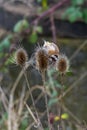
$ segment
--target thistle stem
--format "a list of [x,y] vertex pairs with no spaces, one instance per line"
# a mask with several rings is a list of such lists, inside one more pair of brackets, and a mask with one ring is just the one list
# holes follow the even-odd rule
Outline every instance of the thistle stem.
[[48,123],[49,130],[51,130],[50,120],[49,117],[50,117],[49,114],[48,102],[47,98],[47,94],[46,90],[47,92],[45,85],[45,71],[43,71],[42,73],[41,71],[42,77],[42,78],[44,89],[45,102],[46,106],[47,113]]
[[[59,115],[60,119],[59,130],[61,129],[62,125],[62,118],[61,117],[62,113],[62,109],[63,99],[61,98],[60,103],[59,107],[60,105],[60,110]],[[60,77],[61,83],[61,94],[63,97],[63,90],[64,82],[63,84],[64,78],[64,74],[59,75],[62,77]]]
[[33,113],[27,104],[24,102],[29,112],[33,119],[34,119],[35,123],[37,123],[37,120]]
[[[41,122],[37,111],[35,105],[34,101],[30,87],[30,86],[27,76],[26,71],[24,71],[24,74],[27,85],[30,93],[31,98],[33,105],[37,118],[37,123],[41,123],[40,124],[40,126],[41,130],[44,130]],[[39,121],[40,122],[38,122],[38,121]],[[37,125],[38,127],[38,124]]]

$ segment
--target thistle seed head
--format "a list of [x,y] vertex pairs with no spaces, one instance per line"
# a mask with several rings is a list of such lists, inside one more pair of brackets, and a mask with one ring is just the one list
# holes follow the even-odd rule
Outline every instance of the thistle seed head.
[[42,71],[47,70],[48,64],[48,56],[47,51],[43,48],[39,47],[36,52],[35,54],[36,62],[36,66],[38,70],[42,72]]
[[64,74],[68,71],[69,67],[69,62],[68,58],[64,55],[59,55],[56,65],[57,70],[61,73]]
[[20,48],[16,50],[15,55],[15,61],[17,65],[24,66],[28,59],[28,56],[26,51],[24,50],[26,49]]

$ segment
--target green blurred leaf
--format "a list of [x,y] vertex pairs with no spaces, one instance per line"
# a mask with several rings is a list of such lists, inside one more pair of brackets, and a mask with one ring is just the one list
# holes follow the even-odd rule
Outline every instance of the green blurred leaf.
[[55,73],[56,72],[55,68],[51,68],[53,69],[48,70],[49,75],[51,75]]
[[12,64],[16,63],[15,62],[15,53],[14,51],[6,61],[5,64],[6,66]]
[[56,97],[58,95],[57,91],[53,91],[52,96],[52,97]]
[[78,18],[82,18],[83,16],[82,11],[81,13],[80,8],[72,7],[72,6],[68,8],[65,12],[63,16],[63,18],[67,17],[68,18],[70,22],[75,22]]
[[87,9],[86,8],[82,8],[82,6],[85,2],[85,0],[71,0],[71,6],[67,7],[67,8],[62,16],[63,19],[67,19],[67,17],[70,22],[74,22],[79,19],[80,21],[80,19],[83,20],[81,19],[85,20],[83,21],[87,23]]
[[3,44],[0,44],[0,54],[2,52],[4,47],[3,48]]
[[21,130],[25,130],[28,125],[28,119],[24,119],[21,124],[20,129]]
[[46,0],[42,0],[42,7],[46,9],[48,6],[48,1]]
[[38,3],[43,1],[41,0],[37,0]]
[[76,9],[76,8],[72,6],[68,8],[67,8],[63,15],[63,19],[64,18],[69,15],[73,13]]
[[36,43],[38,39],[38,36],[36,32],[33,32],[29,37],[29,42],[32,43]]
[[[4,57],[4,53],[2,52],[0,52],[0,58]],[[1,51],[1,50],[0,49],[0,51]]]
[[4,73],[2,72],[7,73],[8,73],[9,70],[8,69],[6,66],[4,66],[0,68],[0,72]]
[[83,19],[87,24],[87,9],[85,9],[87,8],[83,9],[82,13],[83,11]]
[[51,98],[48,104],[50,106],[58,102],[58,99],[57,98],[53,98],[52,100]]
[[84,2],[84,0],[72,0],[71,3],[72,1],[72,5],[76,6],[77,5],[82,5]]
[[11,60],[9,59],[7,59],[5,63],[6,66],[10,64],[11,64]]
[[60,83],[59,85],[59,82],[55,80],[54,81],[54,86],[57,88],[61,88],[62,87]]
[[43,30],[41,26],[38,26],[35,28],[36,32],[41,33],[43,32]]
[[0,125],[2,125],[3,124],[6,119],[7,121],[8,116],[9,115],[5,112],[0,120]]
[[12,35],[9,35],[1,41],[0,47],[0,51],[3,51],[4,48],[9,48],[11,41],[13,37]]
[[73,72],[72,71],[68,71],[66,74],[69,76],[72,76],[73,74]]
[[76,10],[76,11],[72,13],[72,14],[68,16],[70,22],[75,22],[78,18],[82,18],[82,12],[81,12],[78,10]]
[[2,118],[7,119],[8,117],[8,113],[6,111],[4,114],[4,117]]
[[45,128],[44,130],[49,130],[49,128]]
[[28,28],[29,26],[29,24],[27,20],[25,19],[23,20],[21,20],[17,22],[13,29],[13,31],[19,33],[24,30]]

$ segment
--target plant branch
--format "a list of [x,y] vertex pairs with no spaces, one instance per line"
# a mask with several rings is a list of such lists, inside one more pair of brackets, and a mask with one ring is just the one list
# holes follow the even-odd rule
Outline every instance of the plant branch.
[[82,75],[81,76],[81,77],[74,82],[71,87],[68,88],[63,94],[59,96],[58,100],[62,100],[60,99],[64,97],[75,87],[76,87],[76,85],[80,82],[87,76],[87,72],[86,72]]
[[24,103],[26,106],[30,114],[34,120],[36,124],[38,123],[36,118],[33,113],[29,107],[26,103],[25,101]]
[[44,90],[45,101],[47,113],[48,122],[48,126],[49,130],[51,130],[50,120],[49,117],[50,117],[49,114],[48,102],[47,97],[47,92],[45,84],[45,71],[44,71],[41,73],[43,82]]
[[39,124],[42,129],[43,130],[43,127],[41,122],[37,111],[36,108],[33,97],[30,87],[30,86],[27,76],[26,71],[24,71],[24,74],[27,85],[30,93],[31,98],[33,105],[37,118],[37,125],[39,128]]
[[48,15],[55,13],[53,12],[55,11],[65,3],[69,1],[70,0],[63,0],[59,2],[49,9],[48,10],[44,12],[35,19],[32,23],[35,25],[37,25],[37,24],[39,21],[41,19]]
[[56,38],[56,30],[54,20],[53,13],[50,17],[51,25],[51,29],[53,38],[53,42],[56,43],[57,39]]

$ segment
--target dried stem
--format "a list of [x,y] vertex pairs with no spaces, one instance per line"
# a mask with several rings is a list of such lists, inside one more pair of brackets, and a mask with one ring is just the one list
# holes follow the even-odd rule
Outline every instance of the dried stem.
[[25,68],[21,70],[21,71],[16,79],[16,80],[13,85],[11,92],[11,93],[15,93],[14,92],[18,84],[22,77],[24,73],[24,69],[25,71],[31,64],[32,66],[33,60],[34,59],[31,60],[30,58],[30,60],[27,64],[26,62]]
[[[63,99],[61,98],[59,106],[60,106],[59,111],[60,122],[58,130],[59,129],[60,130],[62,126],[62,117],[61,119],[62,111]],[[63,84],[64,79],[64,75],[62,74],[60,75],[61,81],[61,94],[63,97],[63,92],[64,82]]]
[[84,73],[84,74],[80,76],[80,78],[75,81],[71,86],[71,88],[69,85],[69,87],[63,94],[59,96],[58,100],[61,100],[61,98],[65,97],[67,94],[68,93],[75,87],[76,87],[76,85],[80,82],[87,76],[87,72]]
[[25,94],[25,84],[22,89],[21,95],[19,100],[19,104],[18,113],[19,119],[21,117],[24,105],[23,102]]
[[8,109],[8,100],[2,88],[1,87],[0,85],[0,94],[1,100],[6,111],[7,113]]
[[46,11],[37,17],[32,23],[32,24],[37,25],[37,24],[39,21],[41,19],[48,15],[48,16],[53,13],[54,13],[54,11],[58,9],[60,7],[65,3],[69,1],[70,0],[63,0],[61,1],[56,4],[51,8]]
[[12,130],[12,113],[13,101],[13,95],[11,93],[9,102],[8,115],[8,130]]
[[30,114],[34,120],[36,124],[38,123],[36,118],[31,110],[28,105],[24,102],[24,103],[26,106]]
[[50,19],[51,23],[51,27],[53,39],[53,41],[55,44],[57,40],[56,37],[56,30],[54,20],[53,14],[51,14]]
[[[37,123],[40,123],[40,126],[42,129],[43,130],[43,127],[41,122],[37,111],[35,105],[34,101],[30,87],[30,86],[27,76],[26,71],[24,71],[24,74],[26,81],[30,94],[33,105],[37,118]],[[38,124],[37,125],[38,127]]]
[[74,57],[75,59],[75,57],[83,47],[87,44],[87,40],[85,41],[80,45],[82,46],[79,46],[79,47],[70,58],[70,62]]
[[68,109],[65,105],[64,103],[62,106],[62,108],[72,117],[75,121],[75,123],[76,121],[78,125],[81,125],[81,121]]
[[46,90],[47,92],[45,85],[45,71],[43,71],[41,72],[42,78],[44,89],[44,93],[46,106],[47,113],[48,123],[49,130],[51,130],[50,120],[49,117],[50,117],[49,114],[48,102],[47,98],[47,94]]

